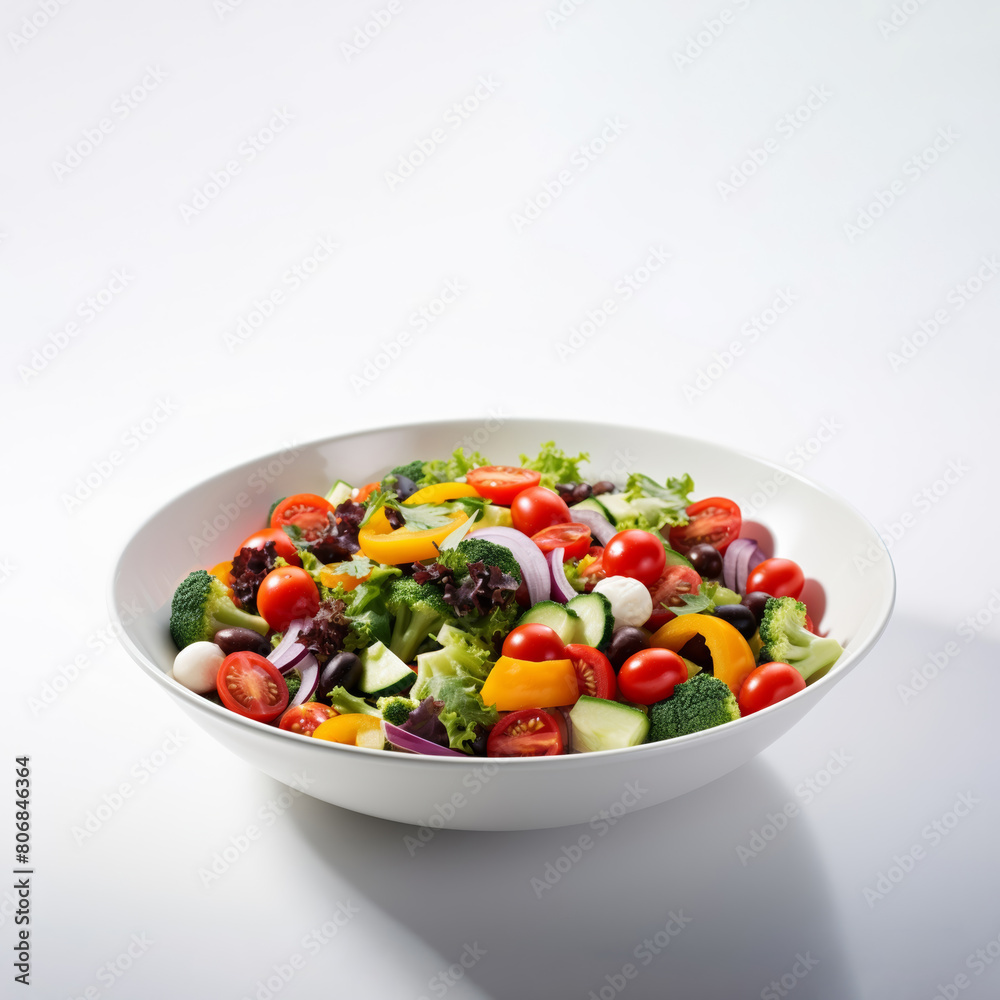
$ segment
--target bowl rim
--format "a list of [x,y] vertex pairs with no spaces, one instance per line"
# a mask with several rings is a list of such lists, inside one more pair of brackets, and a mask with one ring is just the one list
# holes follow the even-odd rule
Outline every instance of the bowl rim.
[[171,506],[211,483],[251,464],[262,462],[291,448],[305,450],[336,441],[421,428],[433,429],[466,424],[474,418],[462,417],[377,426],[298,442],[232,465],[196,483],[161,504],[132,530],[116,558],[107,590],[108,608],[116,636],[131,658],[166,691],[225,724],[248,726],[250,732],[305,741],[311,748],[359,754],[384,763],[424,764],[433,760],[434,766],[481,767],[488,764],[503,767],[574,767],[588,761],[607,760],[629,753],[634,759],[724,738],[733,723],[744,724],[744,731],[807,696],[814,704],[870,652],[886,629],[894,608],[897,589],[895,567],[884,539],[862,512],[838,493],[775,462],[743,450],[692,435],[628,424],[538,417],[505,417],[504,427],[543,422],[557,433],[560,426],[588,426],[644,434],[652,433],[701,444],[742,459],[748,459],[800,482],[844,507],[872,530],[887,563],[889,587],[883,596],[875,625],[857,646],[847,649],[824,676],[789,698],[730,723],[675,738],[628,747],[582,753],[516,758],[437,756],[387,751],[317,740],[239,715],[184,687],[143,653],[132,639],[117,607],[116,587],[128,549],[146,526]]

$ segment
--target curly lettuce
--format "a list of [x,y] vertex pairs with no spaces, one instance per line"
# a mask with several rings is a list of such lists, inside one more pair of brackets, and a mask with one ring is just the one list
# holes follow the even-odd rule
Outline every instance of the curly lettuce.
[[637,473],[629,476],[622,498],[630,504],[631,514],[617,518],[616,526],[619,531],[631,528],[638,528],[658,532],[665,526],[683,525],[689,522],[686,509],[690,502],[689,495],[694,489],[693,479],[687,474],[678,478],[671,477],[666,480],[665,486],[661,486],[650,477]]
[[542,443],[538,456],[532,460],[526,453],[519,456],[520,464],[524,468],[541,473],[540,485],[553,489],[560,483],[578,483],[584,481],[579,468],[580,464],[589,460],[589,453],[581,453],[573,459],[556,446],[554,441]]

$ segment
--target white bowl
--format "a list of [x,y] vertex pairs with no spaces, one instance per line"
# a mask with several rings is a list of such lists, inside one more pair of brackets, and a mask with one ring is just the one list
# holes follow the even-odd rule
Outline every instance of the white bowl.
[[[130,656],[206,731],[264,773],[320,799],[365,814],[421,826],[484,830],[545,828],[586,822],[605,810],[614,815],[664,802],[724,775],[760,752],[796,723],[871,650],[889,620],[896,588],[891,561],[876,530],[847,503],[798,475],[729,448],[663,432],[570,421],[505,420],[490,423],[438,422],[375,430],[310,443],[227,470],[179,496],[149,518],[125,546],[112,580],[111,611]],[[242,539],[263,524],[272,501],[297,492],[324,493],[337,478],[360,485],[407,461],[447,456],[459,443],[471,444],[497,463],[516,464],[520,451],[535,453],[540,443],[552,439],[568,452],[590,452],[589,479],[623,480],[630,470],[660,478],[690,472],[696,485],[695,498],[721,494],[759,507],[755,518],[771,529],[777,554],[794,559],[826,588],[827,604],[823,625],[846,649],[830,673],[793,697],[739,721],[686,737],[626,749],[545,758],[503,759],[428,757],[349,747],[308,738],[243,718],[189,691],[168,676],[176,652],[167,628],[173,588],[190,572],[228,558]],[[869,567],[859,574],[853,557],[865,552]]]

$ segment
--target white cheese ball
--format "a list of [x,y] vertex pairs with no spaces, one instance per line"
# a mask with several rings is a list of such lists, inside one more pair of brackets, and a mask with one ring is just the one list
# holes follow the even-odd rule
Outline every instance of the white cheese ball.
[[198,641],[188,645],[178,653],[174,660],[172,673],[175,679],[184,686],[197,693],[203,694],[216,690],[216,681],[219,669],[226,655],[218,645],[209,641]]
[[600,581],[594,588],[594,592],[601,593],[609,600],[615,621],[615,629],[625,626],[641,626],[650,618],[653,608],[651,595],[647,587],[637,580],[622,576],[612,576]]

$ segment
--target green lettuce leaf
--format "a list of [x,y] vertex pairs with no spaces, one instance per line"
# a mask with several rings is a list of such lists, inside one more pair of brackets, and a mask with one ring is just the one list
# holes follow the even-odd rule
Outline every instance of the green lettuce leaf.
[[524,453],[520,455],[521,467],[542,473],[540,484],[553,490],[558,483],[577,483],[583,481],[579,468],[580,464],[589,460],[589,453],[581,453],[574,458],[568,456],[552,441],[542,443],[539,454],[534,460]]

